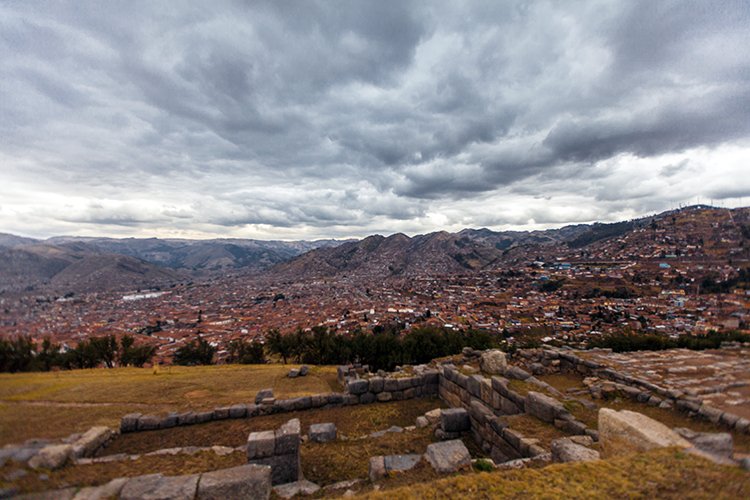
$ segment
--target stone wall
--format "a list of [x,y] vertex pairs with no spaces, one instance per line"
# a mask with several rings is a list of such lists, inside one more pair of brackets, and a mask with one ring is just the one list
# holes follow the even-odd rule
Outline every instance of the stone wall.
[[576,373],[585,377],[593,377],[611,382],[604,386],[604,390],[613,390],[638,402],[670,409],[675,408],[691,417],[701,419],[737,432],[750,434],[750,420],[738,416],[730,412],[726,412],[710,405],[697,397],[688,395],[676,388],[662,387],[646,380],[618,372],[602,364],[585,359],[568,350],[546,348],[521,350],[517,353],[519,358],[534,373]]
[[406,376],[399,374],[383,377],[359,378],[360,374],[358,370],[348,371],[344,378],[345,392],[322,394],[286,399],[275,399],[271,396],[258,399],[258,403],[243,403],[201,411],[174,412],[165,416],[147,415],[139,413],[128,414],[121,418],[120,433],[126,433],[171,428],[177,426],[191,425],[227,419],[249,418],[280,413],[380,402],[397,401],[421,397],[438,395],[438,370],[425,370],[420,375]]
[[247,445],[247,453],[248,463],[258,465],[267,465],[271,467],[271,481],[273,485],[284,484],[298,481],[301,476],[300,456],[301,428],[299,419],[292,419],[275,431],[253,432],[249,434]]
[[101,498],[115,498],[123,500],[131,500],[147,498],[171,498],[194,499],[236,498],[269,499],[271,491],[271,470],[268,466],[245,465],[236,467],[197,474],[178,476],[164,476],[158,473],[141,476],[116,478],[101,486],[48,491],[38,495],[29,495],[34,498],[84,498],[88,499]]
[[410,376],[402,376],[398,377],[394,374],[386,377],[375,376],[367,378],[346,378],[346,393],[350,396],[356,396],[359,404],[367,404],[377,402],[399,401],[419,397],[437,395],[439,384],[439,370],[424,370],[423,373]]
[[452,365],[445,365],[440,368],[439,385],[439,395],[449,406],[463,408],[468,411],[471,421],[471,431],[475,440],[496,462],[522,458],[536,457],[548,453],[545,449],[538,445],[538,441],[524,436],[508,426],[502,416],[527,413],[569,433],[576,434],[589,434],[596,439],[596,433],[574,418],[559,401],[549,396],[532,391],[524,395],[510,388],[508,379],[498,376],[488,378],[478,374],[468,375],[462,373]]

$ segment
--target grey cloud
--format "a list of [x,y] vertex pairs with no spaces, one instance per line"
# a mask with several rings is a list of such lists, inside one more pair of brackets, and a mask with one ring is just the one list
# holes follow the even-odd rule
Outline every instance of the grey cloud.
[[[0,134],[0,159],[15,164],[0,173],[1,180],[57,195],[107,201],[105,207],[147,198],[163,203],[129,216],[89,212],[49,217],[95,225],[139,225],[156,228],[193,223],[235,228],[256,224],[287,228],[350,228],[420,227],[427,214],[467,199],[481,205],[488,196],[510,193],[532,200],[552,186],[571,194],[586,194],[603,210],[618,202],[645,210],[672,200],[657,179],[679,177],[685,158],[657,169],[621,190],[609,164],[629,155],[648,158],[747,143],[750,133],[750,9],[745,1],[579,2],[573,4],[516,2],[242,2],[226,1],[175,4],[75,2],[0,4]],[[559,216],[529,213],[507,219],[558,222]],[[204,211],[184,207],[195,201],[203,203]]]

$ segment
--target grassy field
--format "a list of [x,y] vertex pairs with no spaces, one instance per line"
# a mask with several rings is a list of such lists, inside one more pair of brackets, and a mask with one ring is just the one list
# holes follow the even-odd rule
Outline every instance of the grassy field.
[[[246,443],[248,432],[273,429],[292,418],[300,418],[304,432],[313,423],[334,422],[339,430],[339,440],[323,444],[306,441],[301,446],[301,460],[304,476],[322,486],[341,480],[367,477],[370,456],[403,453],[423,453],[434,438],[428,428],[408,432],[390,433],[378,438],[360,438],[395,425],[403,427],[413,424],[417,416],[442,405],[437,398],[421,398],[414,400],[271,415],[249,419],[226,420],[186,427],[127,434],[118,437],[99,454],[106,455],[121,453],[142,454],[164,448],[188,446],[206,446],[221,445],[235,447]],[[55,471],[45,471],[48,477],[42,480],[34,470],[17,480],[4,485],[2,481],[18,467],[10,462],[0,468],[0,486],[15,486],[24,493],[73,486],[79,487],[102,484],[116,477],[129,477],[157,472],[167,475],[182,475],[242,465],[247,460],[244,452],[236,452],[221,456],[208,451],[192,455],[176,455],[142,456],[134,460],[71,466]],[[409,477],[411,481],[427,477],[439,477],[428,469],[417,477]]]
[[603,461],[551,465],[542,469],[527,469],[463,475],[420,484],[370,493],[366,498],[377,499],[490,498],[539,498],[543,499],[576,498],[585,499],[618,498],[713,499],[729,499],[750,498],[750,474],[736,467],[719,466],[702,459],[674,449],[662,449],[651,452]]
[[132,368],[79,370],[39,373],[0,374],[0,445],[20,442],[30,438],[56,438],[85,430],[94,425],[118,426],[120,417],[128,412],[161,413],[185,409],[204,409],[241,402],[252,402],[258,390],[272,387],[277,398],[283,398],[342,390],[336,380],[336,367],[312,367],[308,376],[294,379],[286,378],[291,365],[225,365],[194,367],[162,367],[157,370]]

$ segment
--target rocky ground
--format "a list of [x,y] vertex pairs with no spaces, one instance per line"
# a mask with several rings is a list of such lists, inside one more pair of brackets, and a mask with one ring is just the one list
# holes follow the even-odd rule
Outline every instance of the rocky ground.
[[623,353],[615,353],[604,351],[590,351],[586,353],[586,358],[606,365],[621,373],[641,378],[658,385],[679,390],[689,395],[697,396],[724,411],[728,411],[745,418],[750,418],[750,348],[739,348],[698,351],[680,349],[657,351],[643,351]]

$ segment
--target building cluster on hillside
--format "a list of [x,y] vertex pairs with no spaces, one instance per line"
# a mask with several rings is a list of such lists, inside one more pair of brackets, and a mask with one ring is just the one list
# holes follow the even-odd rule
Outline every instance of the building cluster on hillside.
[[0,335],[28,334],[37,339],[48,337],[68,345],[89,336],[131,334],[158,347],[158,359],[169,360],[176,349],[200,335],[223,351],[230,339],[262,340],[272,328],[284,333],[323,325],[344,334],[397,323],[407,328],[417,325],[432,325],[457,329],[482,329],[516,338],[532,333],[547,342],[554,339],[580,341],[601,334],[620,331],[658,332],[674,336],[699,334],[712,331],[749,329],[750,293],[745,285],[705,294],[704,283],[728,282],[748,265],[748,248],[731,218],[721,223],[699,211],[686,211],[675,217],[582,247],[540,246],[524,254],[525,259],[502,261],[473,274],[447,274],[426,264],[424,273],[416,276],[371,277],[354,274],[329,278],[279,282],[269,278],[229,276],[157,290],[65,296],[60,298],[37,296],[0,297]]

